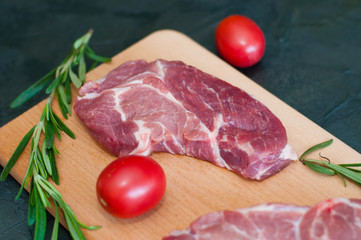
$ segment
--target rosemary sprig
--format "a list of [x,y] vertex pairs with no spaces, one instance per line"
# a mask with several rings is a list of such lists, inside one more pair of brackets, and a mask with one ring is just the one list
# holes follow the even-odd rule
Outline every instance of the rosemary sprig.
[[303,153],[299,159],[302,163],[314,171],[320,173],[328,175],[337,175],[341,178],[346,188],[346,182],[345,178],[349,179],[361,186],[361,170],[353,168],[356,167],[361,167],[361,163],[347,164],[336,164],[332,163],[329,159],[325,157],[320,154],[320,156],[323,160],[305,159],[305,156],[312,152],[326,147],[332,144],[333,140],[331,138],[330,140],[323,142],[312,147],[308,149]]
[[59,224],[59,209],[61,209],[65,218],[68,228],[73,239],[85,239],[85,238],[80,228],[91,229],[97,229],[100,227],[94,226],[86,226],[78,221],[74,213],[68,205],[63,200],[61,195],[56,189],[48,180],[50,178],[57,184],[59,184],[59,177],[56,162],[56,157],[59,153],[54,144],[55,137],[61,140],[61,131],[74,139],[74,134],[57,115],[53,110],[52,105],[55,96],[57,97],[59,106],[62,114],[66,120],[71,114],[71,109],[70,105],[72,97],[71,90],[71,83],[79,89],[85,81],[86,67],[85,56],[94,61],[93,68],[99,62],[108,62],[112,59],[96,55],[92,49],[87,45],[94,31],[90,31],[75,41],[70,52],[60,65],[52,70],[22,93],[13,101],[10,107],[15,108],[23,104],[47,86],[45,93],[49,94],[41,115],[40,120],[22,139],[4,168],[0,177],[0,181],[4,181],[30,141],[30,148],[29,165],[19,191],[15,199],[19,198],[24,187],[30,183],[28,217],[28,226],[35,224],[34,239],[44,239],[46,228],[46,208],[51,207],[51,198],[56,210],[55,218],[51,240],[57,240]]

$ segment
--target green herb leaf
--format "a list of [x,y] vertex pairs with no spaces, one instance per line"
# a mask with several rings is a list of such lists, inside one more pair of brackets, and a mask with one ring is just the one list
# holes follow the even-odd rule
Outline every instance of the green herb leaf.
[[56,77],[55,81],[54,81],[50,84],[46,90],[46,93],[49,94],[57,88],[57,87],[61,82],[62,76],[60,75]]
[[48,149],[52,148],[54,141],[55,132],[53,124],[51,121],[52,120],[49,120],[45,121],[45,132],[44,130],[45,138],[45,144],[47,149]]
[[71,80],[75,87],[76,86],[78,88],[80,88],[82,85],[82,81],[80,81],[78,76],[73,72],[71,68],[69,68],[69,76]]
[[12,108],[16,108],[18,107],[33,97],[37,94],[48,84],[55,74],[56,68],[55,68],[52,70],[47,74],[35,83],[28,88],[28,89],[23,92],[11,103],[10,107]]
[[28,226],[32,226],[35,222],[36,221],[35,216],[36,212],[35,205],[31,204],[30,203],[29,201],[28,210]]
[[345,188],[346,186],[347,188],[346,180],[345,179],[340,173],[336,172],[336,173],[340,178],[343,182]]
[[41,154],[42,152],[42,158],[47,171],[50,176],[52,176],[52,168],[49,155],[48,152],[48,148],[47,150],[46,144],[43,144]]
[[51,164],[52,174],[51,176],[54,182],[58,185],[59,185],[60,181],[59,182],[59,178],[56,162],[56,160],[54,148],[52,148],[48,150],[48,154],[50,163]]
[[74,220],[76,221],[78,225],[86,229],[93,230],[99,229],[102,227],[100,226],[87,226],[78,221],[76,217],[75,218],[75,214],[72,210],[67,204],[64,208],[66,208],[69,214],[70,215],[74,216]]
[[34,188],[35,193],[36,205],[35,203],[36,213],[36,221],[35,226],[34,239],[38,239],[40,240],[44,239],[46,230],[46,222],[47,224],[46,217],[46,211],[43,205],[41,200],[40,195],[36,188]]
[[73,238],[74,239],[85,240],[85,238],[78,225],[76,219],[75,221],[75,216],[70,213],[69,212],[66,208],[64,209],[63,210],[64,214],[67,225],[70,233]]
[[71,88],[70,81],[66,81],[65,83],[65,87],[66,101],[70,104],[72,97],[72,93]]
[[326,147],[332,144],[333,140],[334,139],[329,139],[331,140],[326,141],[309,148],[310,149],[308,149],[301,155],[299,159],[302,161],[303,158],[310,153],[315,151]]
[[44,192],[42,187],[40,183],[44,180],[47,179],[42,176],[38,174],[37,174],[33,177],[35,178],[35,182],[34,184],[37,189],[37,192],[39,196],[43,206],[46,207],[51,207],[50,203],[46,194],[46,191]]
[[357,173],[351,170],[335,164],[330,163],[327,163],[327,166],[331,169],[354,181],[361,184],[361,174],[359,173]]
[[36,126],[34,126],[23,138],[20,142],[19,144],[10,158],[8,162],[5,166],[0,177],[0,180],[3,181],[5,180],[12,168],[15,164],[18,159],[24,150],[28,143],[31,137],[32,136]]
[[40,149],[39,145],[37,145],[36,148],[37,148],[35,160],[34,162],[37,169],[37,172],[39,172],[41,176],[47,179],[49,175],[47,170],[46,167],[41,150]]
[[64,87],[61,85],[59,85],[57,89],[58,102],[62,112],[63,116],[67,119],[67,115],[68,113],[70,117],[71,115],[71,108],[67,100],[67,99]]
[[311,169],[317,172],[328,175],[335,175],[336,173],[335,171],[331,169],[318,164],[311,161],[306,160],[305,159],[304,164],[307,166]]
[[78,71],[79,76],[79,80],[83,83],[85,82],[86,66],[85,62],[84,55],[81,55],[80,57]]
[[58,235],[59,223],[59,210],[58,206],[55,201],[56,212],[53,228],[51,238],[51,240],[57,240]]
[[60,130],[64,131],[68,136],[74,139],[75,139],[75,135],[64,123],[55,113],[53,115],[58,125]]
[[60,153],[55,146],[54,144],[53,148],[54,152],[55,153],[59,155]]
[[61,74],[61,83],[65,84],[65,83],[69,82],[70,83],[68,76],[68,69],[64,69],[64,70]]
[[76,220],[79,226],[80,226],[85,229],[92,230],[97,230],[101,228],[101,226],[87,226],[83,224],[77,220]]
[[59,125],[56,120],[54,116],[56,114],[52,111],[51,110],[49,114],[50,116],[50,120],[52,123],[54,127],[55,132],[59,140],[61,140],[61,136],[60,132]]
[[361,167],[361,163],[354,163],[350,164],[339,164],[339,166],[348,167]]
[[77,39],[74,43],[73,46],[75,50],[78,50],[83,43],[83,38],[81,38]]
[[[361,173],[361,170],[352,168],[345,167],[348,169],[355,172],[360,173]],[[339,165],[340,167],[340,164]]]
[[105,63],[106,62],[110,62],[111,60],[111,58],[110,58],[99,56],[96,54],[95,53],[88,45],[85,49],[85,53],[88,57],[97,62],[101,62]]
[[15,198],[16,201],[21,195],[23,188],[27,186],[27,182],[28,182],[31,176],[33,169],[34,166],[33,161],[30,161],[27,171],[21,185],[19,190]]
[[32,226],[35,222],[36,213],[35,204],[36,199],[35,198],[35,194],[36,194],[34,190],[33,189],[33,181],[31,181],[30,190],[29,200],[28,209],[28,226]]
[[93,31],[91,28],[89,31],[80,38],[78,39],[74,42],[73,47],[75,50],[79,50],[82,46],[86,46],[88,43],[90,39],[93,32]]

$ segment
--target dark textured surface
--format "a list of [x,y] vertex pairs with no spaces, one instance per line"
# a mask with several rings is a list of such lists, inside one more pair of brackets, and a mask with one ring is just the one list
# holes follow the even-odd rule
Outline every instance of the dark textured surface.
[[[92,27],[95,31],[90,44],[97,53],[106,56],[112,56],[154,31],[167,28],[180,31],[191,37],[209,50],[215,53],[214,36],[215,28],[220,20],[229,14],[242,14],[248,16],[258,23],[265,33],[267,43],[265,56],[259,64],[251,68],[240,71],[356,150],[361,153],[361,3],[357,0],[291,1],[283,0],[235,1],[201,0],[117,1],[113,0],[93,1],[49,1],[1,0],[0,5],[0,126],[2,126],[47,96],[40,95],[18,109],[10,109],[9,105],[14,98],[63,59],[70,48],[73,41]],[[5,181],[0,183],[0,239],[32,239],[34,229],[27,227],[27,214],[28,194],[24,193],[18,201],[13,201],[20,185],[9,176]],[[69,233],[63,227],[59,234],[59,239],[70,239]],[[49,215],[47,239],[49,239],[53,218]]]

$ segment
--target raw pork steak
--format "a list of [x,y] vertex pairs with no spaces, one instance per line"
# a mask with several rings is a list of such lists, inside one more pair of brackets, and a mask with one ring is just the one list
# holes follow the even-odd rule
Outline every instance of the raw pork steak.
[[145,155],[160,151],[190,156],[209,161],[219,166],[232,170],[245,177],[260,180],[277,173],[298,157],[287,143],[286,131],[279,119],[261,103],[250,96],[245,92],[217,78],[179,61],[171,61],[159,60],[149,63],[143,60],[126,62],[112,71],[103,79],[85,83],[79,92],[83,96],[78,98],[74,107],[76,113],[89,129],[96,139],[111,152],[117,156],[134,154]]
[[233,211],[223,211],[209,214],[202,216],[192,223],[188,229],[181,231],[174,231],[168,236],[163,238],[163,240],[252,240],[256,239],[259,240],[357,240],[361,239],[361,200],[338,198],[334,198],[318,203],[313,208],[273,203],[258,205],[253,207],[240,209]]

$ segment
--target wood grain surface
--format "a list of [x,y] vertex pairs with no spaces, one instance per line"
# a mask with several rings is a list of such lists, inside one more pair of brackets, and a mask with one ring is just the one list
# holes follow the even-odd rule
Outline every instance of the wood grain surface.
[[[88,225],[102,225],[101,229],[93,231],[89,230],[83,231],[87,239],[159,239],[173,230],[186,228],[190,222],[203,214],[224,209],[234,209],[266,202],[280,202],[289,204],[312,205],[319,201],[329,198],[336,197],[359,198],[361,194],[361,188],[350,181],[345,189],[341,180],[334,176],[326,176],[312,172],[299,162],[295,162],[279,173],[261,182],[244,179],[234,173],[194,158],[163,153],[152,154],[151,157],[158,161],[164,169],[167,179],[166,195],[157,207],[143,216],[128,220],[117,219],[105,212],[97,202],[95,187],[97,177],[104,167],[117,157],[110,154],[93,139],[75,114],[66,123],[74,132],[76,136],[75,141],[64,135],[61,141],[55,143],[60,152],[57,160],[61,184],[57,187],[64,199],[71,207],[80,221]],[[266,105],[274,114],[280,118],[286,128],[289,141],[298,155],[314,144],[333,138],[335,143],[321,152],[335,163],[361,162],[361,155],[245,76],[189,38],[181,33],[170,30],[161,30],[152,34],[115,56],[112,62],[100,66],[87,74],[87,81],[95,80],[103,77],[111,70],[128,60],[144,59],[150,62],[159,58],[170,60],[181,60],[206,72],[214,75],[248,92]],[[4,166],[21,139],[30,128],[38,122],[45,102],[43,101],[7,124],[0,129],[0,163]],[[21,183],[27,169],[29,150],[28,146],[10,174]],[[59,109],[55,106],[56,112],[60,114]],[[54,209],[48,209],[52,214]]]

